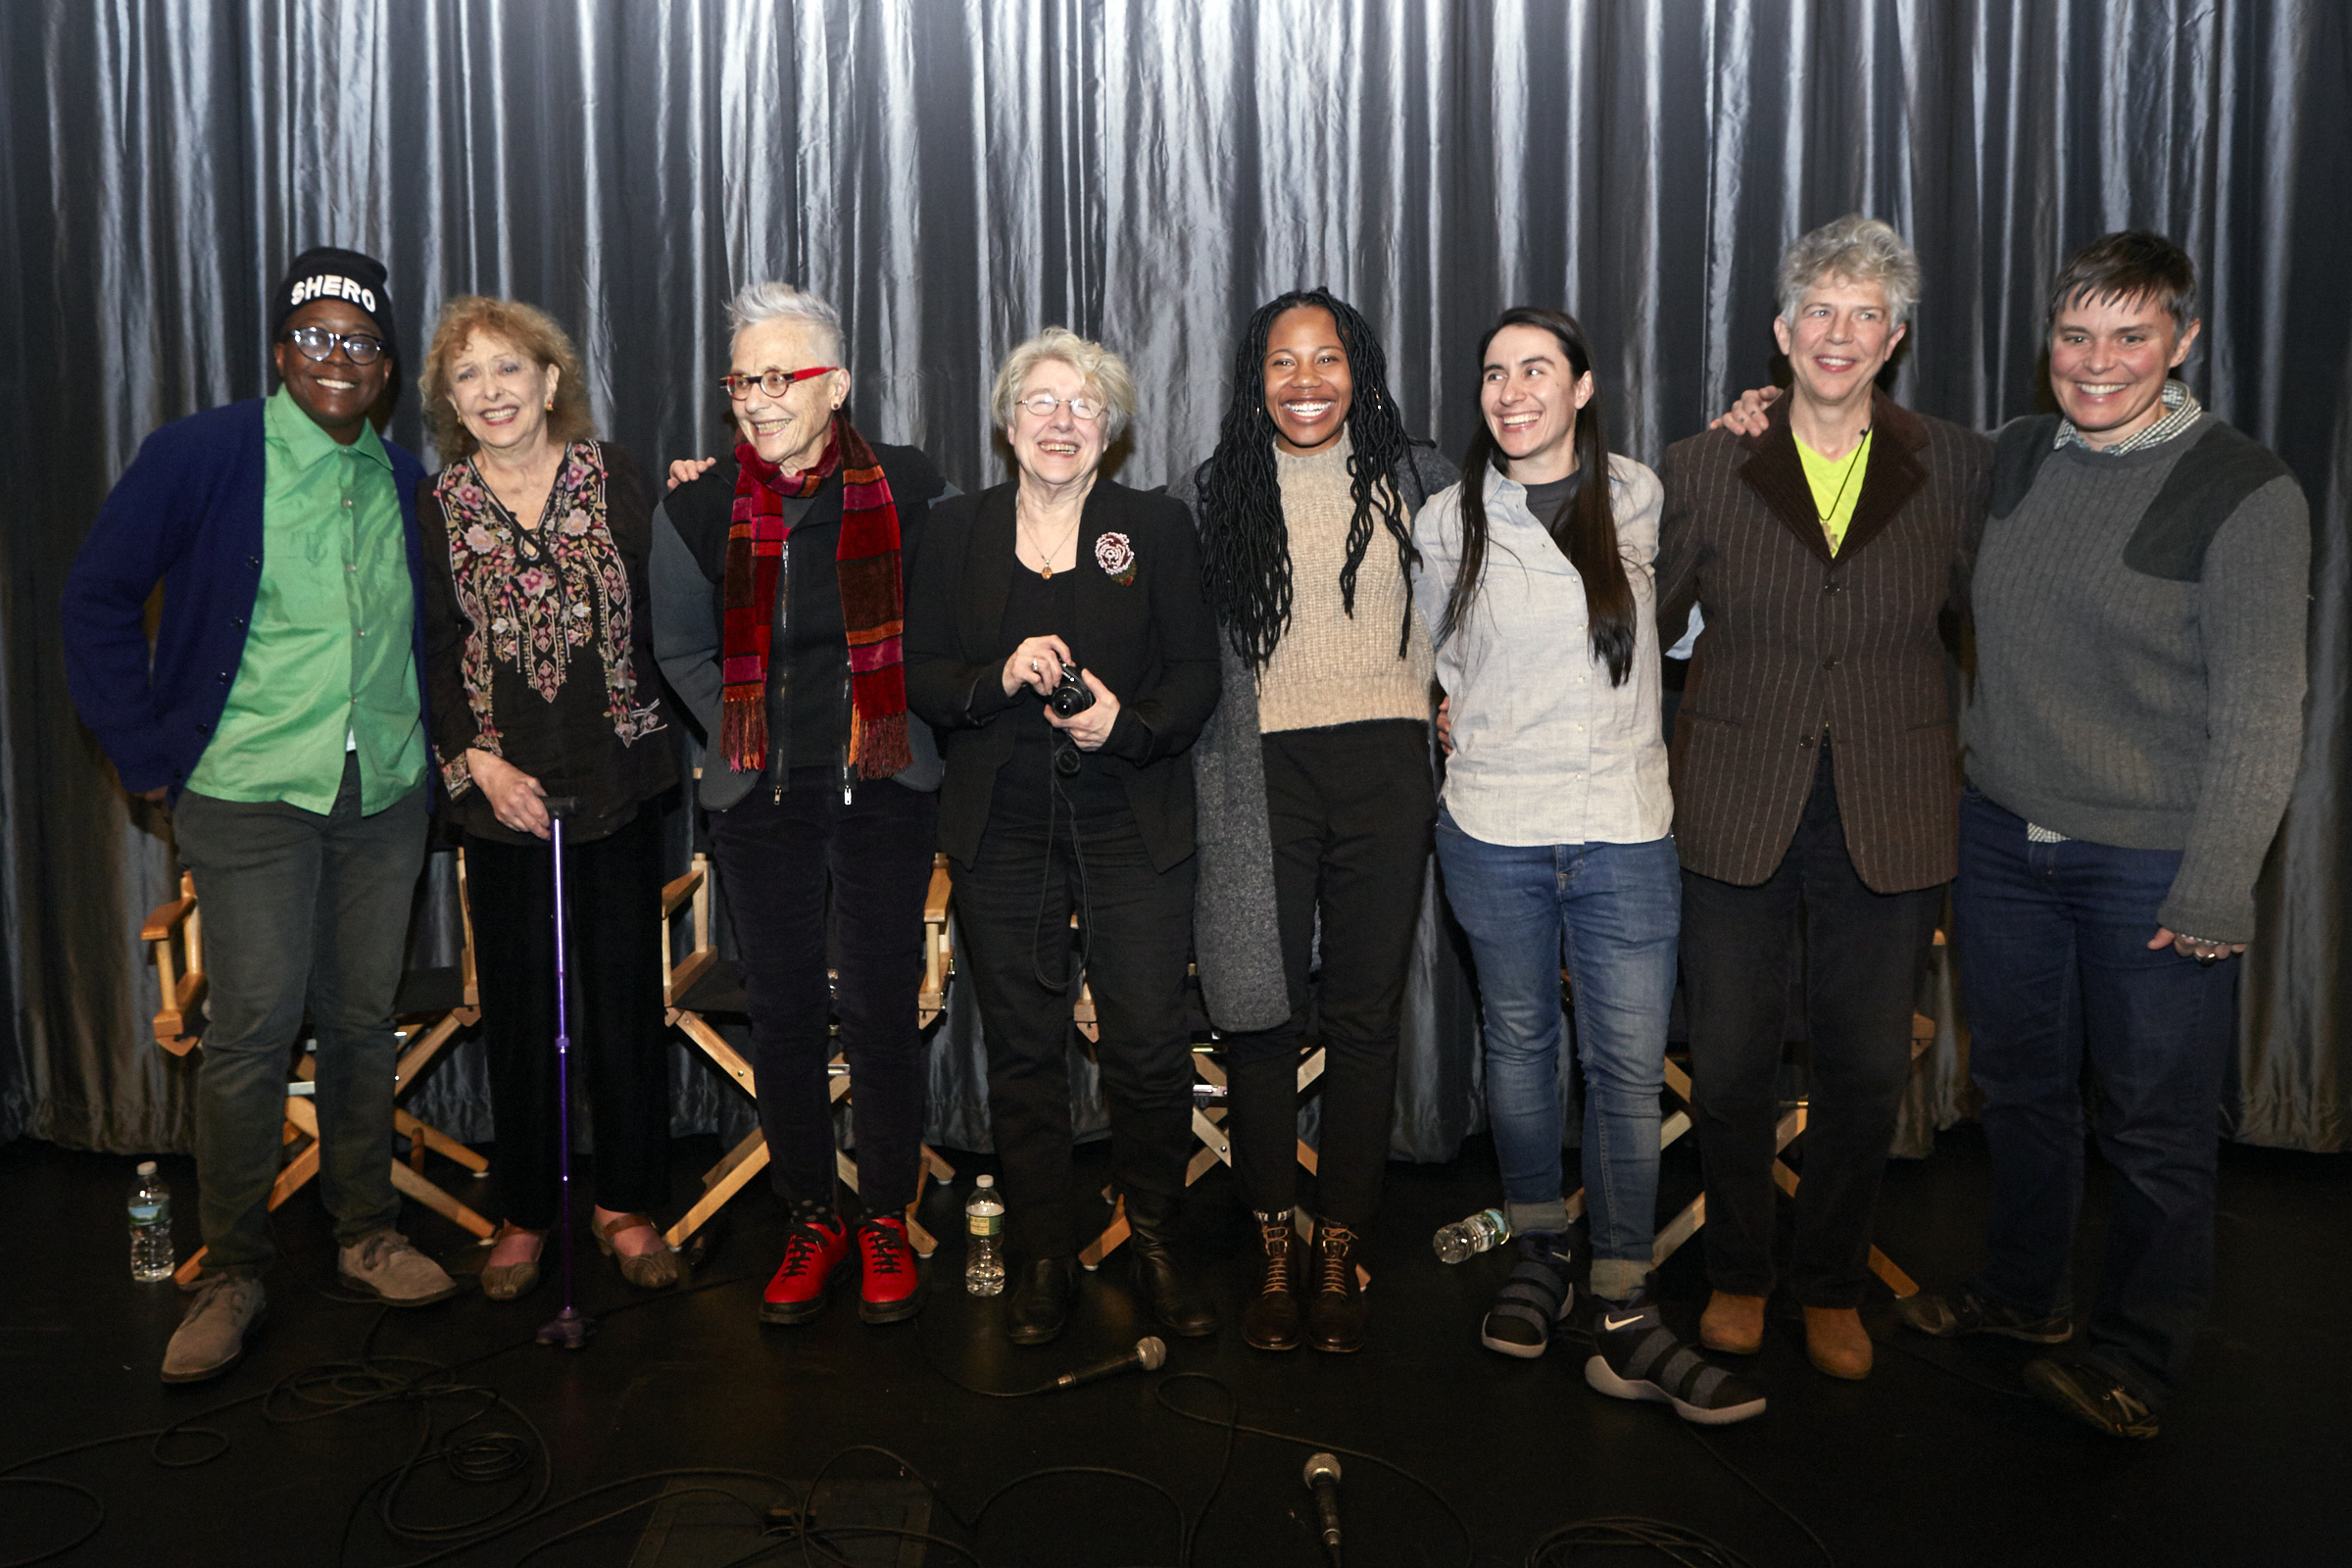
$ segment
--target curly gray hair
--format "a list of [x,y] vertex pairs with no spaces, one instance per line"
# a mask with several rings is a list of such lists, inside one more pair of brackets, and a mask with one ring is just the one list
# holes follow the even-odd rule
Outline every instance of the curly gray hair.
[[728,303],[732,333],[738,335],[751,326],[772,320],[799,321],[814,328],[822,335],[825,357],[837,363],[842,359],[843,341],[839,313],[823,298],[781,281],[763,280],[745,284]]
[[1797,237],[1784,251],[1779,264],[1778,286],[1781,319],[1793,323],[1804,295],[1826,277],[1857,284],[1876,284],[1884,291],[1894,325],[1906,324],[1920,295],[1921,270],[1915,253],[1890,225],[1880,220],[1852,213]]
[[1066,363],[1080,374],[1086,391],[1103,403],[1102,437],[1105,447],[1116,441],[1133,417],[1137,400],[1132,373],[1117,354],[1061,326],[1051,326],[1013,349],[1006,357],[995,380],[991,398],[992,416],[1001,429],[1013,423],[1015,403],[1025,382],[1040,363],[1051,360]]

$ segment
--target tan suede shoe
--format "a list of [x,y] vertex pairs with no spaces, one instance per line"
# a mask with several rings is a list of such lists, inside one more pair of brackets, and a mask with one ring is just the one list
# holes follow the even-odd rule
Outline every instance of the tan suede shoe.
[[1759,1296],[1739,1295],[1718,1291],[1712,1294],[1700,1321],[1700,1340],[1705,1348],[1732,1354],[1754,1354],[1761,1348],[1766,1298]]
[[1857,1381],[1868,1377],[1874,1362],[1874,1346],[1855,1309],[1818,1308],[1807,1306],[1804,1311],[1808,1356],[1815,1368],[1828,1376]]

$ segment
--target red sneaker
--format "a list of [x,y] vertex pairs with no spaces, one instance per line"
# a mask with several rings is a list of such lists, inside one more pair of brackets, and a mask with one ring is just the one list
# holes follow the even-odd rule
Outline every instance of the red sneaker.
[[909,1245],[905,1220],[896,1214],[861,1219],[857,1234],[862,1273],[859,1317],[868,1324],[895,1322],[913,1316],[921,1307],[915,1256]]
[[782,1263],[764,1293],[759,1315],[763,1323],[800,1324],[821,1314],[850,1253],[849,1235],[838,1215],[828,1224],[795,1225],[788,1240]]

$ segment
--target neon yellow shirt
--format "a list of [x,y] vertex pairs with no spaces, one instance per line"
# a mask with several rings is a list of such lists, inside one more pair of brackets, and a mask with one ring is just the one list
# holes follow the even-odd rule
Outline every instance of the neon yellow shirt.
[[1835,461],[1819,456],[1799,438],[1795,443],[1833,557],[1839,551],[1862,490],[1875,432],[1866,431],[1855,452]]
[[360,763],[364,815],[383,809],[404,797],[423,777],[425,755],[412,635],[415,606],[402,515],[389,458],[371,426],[347,448],[319,428],[280,388],[265,409],[264,558],[252,620],[223,713],[187,785],[203,795],[237,802],[280,802],[324,815],[332,810],[350,752]]

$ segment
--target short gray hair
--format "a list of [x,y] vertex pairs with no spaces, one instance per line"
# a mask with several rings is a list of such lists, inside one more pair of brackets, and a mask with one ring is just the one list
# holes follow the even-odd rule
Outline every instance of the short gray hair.
[[991,398],[992,416],[1000,428],[1011,425],[1020,389],[1040,363],[1054,359],[1067,364],[1081,375],[1085,390],[1104,405],[1102,431],[1105,447],[1119,438],[1134,416],[1136,399],[1133,375],[1118,355],[1097,342],[1088,340],[1060,326],[1051,326],[1013,349],[1006,357],[995,380]]
[[1915,253],[1890,225],[1877,219],[1854,213],[1833,220],[1791,241],[1781,256],[1778,280],[1781,318],[1793,324],[1804,295],[1827,276],[1857,284],[1876,284],[1884,291],[1894,325],[1906,324],[1920,295],[1921,270]]
[[728,305],[732,333],[737,336],[752,326],[773,320],[797,321],[815,328],[828,344],[827,357],[839,363],[842,357],[843,337],[839,314],[831,304],[819,296],[775,279],[750,282],[737,291]]

